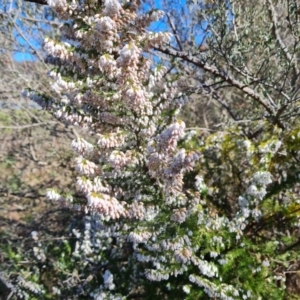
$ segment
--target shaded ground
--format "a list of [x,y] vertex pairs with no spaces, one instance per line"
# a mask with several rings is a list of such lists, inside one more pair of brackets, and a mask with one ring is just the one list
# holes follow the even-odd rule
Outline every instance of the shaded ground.
[[[73,156],[70,145],[74,136],[74,129],[69,128],[58,122],[45,112],[41,111],[22,111],[13,109],[13,110],[0,110],[0,241],[0,271],[4,271],[9,265],[7,254],[3,249],[8,247],[22,251],[32,248],[32,240],[30,235],[31,231],[38,231],[42,237],[50,237],[54,239],[59,239],[67,232],[72,215],[69,210],[45,199],[46,188],[53,187],[65,191],[72,190],[75,176],[72,160]],[[4,294],[9,292],[0,280],[0,299],[8,299],[9,294]]]
[[[0,202],[1,208],[0,217],[2,221],[0,228],[8,221],[14,221],[22,223],[26,223],[34,219],[42,212],[53,207],[53,203],[48,203],[43,199],[47,188],[51,187],[55,187],[62,190],[67,190],[71,188],[75,176],[72,161],[73,154],[70,148],[71,141],[74,137],[73,130],[55,121],[52,117],[41,111],[31,111],[42,120],[43,125],[38,125],[37,120],[32,120],[30,115],[16,110],[5,110],[0,112],[0,149]],[[27,125],[33,125],[28,128]]]

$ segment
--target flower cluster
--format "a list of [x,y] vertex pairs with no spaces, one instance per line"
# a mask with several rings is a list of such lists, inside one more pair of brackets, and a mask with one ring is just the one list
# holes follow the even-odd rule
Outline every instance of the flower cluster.
[[[54,81],[53,88],[57,96],[52,100],[29,91],[29,96],[48,109],[50,104],[56,117],[64,121],[87,129],[96,140],[89,142],[82,137],[72,141],[72,148],[78,156],[75,160],[75,167],[78,174],[76,185],[78,195],[66,196],[54,190],[47,191],[47,197],[52,200],[67,203],[86,212],[83,231],[73,230],[73,235],[77,238],[73,256],[82,260],[84,265],[101,273],[100,284],[89,293],[95,299],[120,299],[124,296],[133,294],[143,286],[145,281],[167,281],[171,290],[183,292],[196,299],[199,287],[211,298],[238,299],[249,294],[241,285],[241,280],[231,281],[230,274],[224,283],[221,276],[239,254],[233,253],[231,245],[242,245],[243,235],[250,217],[257,221],[262,215],[259,206],[267,194],[267,186],[273,181],[269,171],[255,171],[247,182],[240,182],[240,186],[249,185],[238,199],[237,209],[227,214],[222,211],[224,203],[236,201],[235,195],[227,185],[234,185],[240,178],[231,178],[232,165],[224,163],[225,159],[238,163],[246,156],[250,161],[255,152],[255,145],[248,140],[231,140],[228,134],[221,132],[211,136],[208,145],[200,144],[196,133],[186,135],[185,123],[177,118],[178,112],[189,97],[181,90],[179,79],[151,58],[149,50],[169,43],[173,37],[168,33],[148,31],[148,25],[164,15],[159,11],[151,11],[142,15],[137,14],[139,1],[106,0],[101,5],[93,1],[67,2],[50,0],[49,3],[61,17],[69,20],[62,30],[66,43],[45,39],[44,47],[49,56],[47,61],[54,64],[55,68],[50,74]],[[279,150],[281,143],[277,140],[268,147],[259,147],[259,155]],[[181,287],[171,287],[172,280],[182,274],[185,279]],[[247,263],[241,264],[242,272],[248,275],[252,268]],[[43,253],[35,249],[35,256],[43,262]],[[221,193],[226,189],[230,190],[233,200]],[[264,261],[262,271],[271,265]],[[228,149],[222,152],[222,145],[228,145]],[[205,161],[204,156],[211,158],[214,162]],[[161,294],[165,286],[156,292]],[[126,279],[128,284],[119,282]]]
[[256,219],[260,218],[262,214],[259,208],[259,203],[263,200],[267,193],[266,189],[268,184],[272,183],[272,175],[268,172],[263,171],[259,171],[252,175],[251,183],[246,192],[244,196],[240,196],[238,200],[241,211],[241,215],[246,219],[251,215]]

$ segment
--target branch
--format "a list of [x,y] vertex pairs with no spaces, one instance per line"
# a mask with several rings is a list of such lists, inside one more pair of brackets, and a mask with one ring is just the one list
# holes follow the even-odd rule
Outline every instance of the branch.
[[165,14],[167,15],[168,21],[170,25],[176,40],[179,47],[180,51],[184,51],[183,50],[182,44],[177,33],[176,29],[172,20],[169,13]]
[[296,74],[299,74],[299,72],[295,58],[290,54],[287,47],[281,38],[279,30],[277,24],[278,24],[277,15],[277,14],[273,5],[272,0],[266,0],[269,12],[270,18],[272,22],[273,28],[273,33],[276,39],[276,40],[284,54],[287,60],[291,63],[293,63],[294,70]]
[[[27,17],[19,17],[20,20],[24,20],[29,21],[36,23],[46,23],[51,25],[52,26],[60,26],[61,24],[61,23],[53,21],[48,20],[38,19]],[[47,4],[46,2],[45,6]],[[29,0],[24,0],[27,1]]]
[[17,25],[16,22],[14,22],[12,18],[9,15],[9,18],[13,25],[20,35],[32,50],[34,55],[35,53],[36,55],[43,64],[45,64],[43,59],[37,51],[25,36],[21,30]]
[[271,21],[272,21],[273,28],[273,32],[277,42],[281,48],[284,53],[286,57],[289,61],[292,61],[293,59],[282,39],[281,39],[277,24],[278,24],[277,15],[271,0],[266,0],[267,4]]
[[231,109],[226,102],[215,89],[212,94],[213,98],[223,106],[229,114],[234,121],[238,121],[237,117],[235,115],[232,111]]
[[[238,120],[234,113],[232,111],[230,107],[227,103],[225,99],[222,98],[220,94],[213,86],[213,84],[209,85],[207,85],[203,80],[203,82],[201,81],[202,86],[203,88],[207,93],[212,95],[212,98],[222,105],[222,107],[226,109],[229,114],[234,121],[237,122]],[[194,93],[199,94],[199,92],[203,89],[201,88],[196,88],[196,89],[194,92]]]
[[55,121],[51,121],[47,122],[44,122],[32,124],[25,125],[13,126],[0,126],[0,129],[18,129],[20,130],[28,128],[40,126],[45,125],[55,124],[59,124],[59,122]]
[[45,0],[23,0],[26,2],[30,2],[43,5],[48,5],[47,1]]
[[282,253],[284,253],[290,250],[291,250],[296,247],[300,245],[300,240],[298,240],[292,244],[288,246],[287,246],[280,251]]
[[219,69],[214,66],[209,65],[199,59],[189,55],[185,52],[179,51],[166,47],[162,47],[158,48],[154,47],[154,49],[158,51],[174,57],[180,58],[185,61],[190,63],[222,79],[233,86],[242,91],[264,107],[269,114],[274,116],[275,114],[274,108],[270,105],[272,104],[266,102],[265,99],[248,86],[233,78],[227,73]]

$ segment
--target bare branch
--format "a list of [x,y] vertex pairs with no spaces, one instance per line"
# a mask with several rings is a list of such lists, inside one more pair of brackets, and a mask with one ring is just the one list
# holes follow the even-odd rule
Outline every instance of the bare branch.
[[36,23],[46,23],[51,25],[52,26],[60,26],[61,24],[62,23],[48,20],[38,19],[27,17],[19,17],[20,20],[24,20],[29,21]]
[[43,5],[48,5],[46,0],[23,0],[26,2],[30,2]]
[[264,98],[248,86],[233,78],[227,73],[219,69],[214,66],[209,65],[201,60],[195,57],[189,55],[185,52],[177,51],[173,49],[165,47],[158,48],[153,48],[156,50],[174,57],[180,58],[185,61],[190,63],[216,76],[221,78],[233,86],[242,91],[260,104],[266,109],[269,114],[274,116],[275,114],[274,108],[270,105],[272,104],[266,102]]
[[294,68],[296,74],[300,73],[299,72],[296,59],[290,54],[287,47],[283,41],[280,35],[280,33],[278,27],[278,23],[277,14],[273,5],[272,0],[266,0],[269,12],[273,27],[273,33],[275,37],[278,44],[282,50],[285,55],[286,59],[291,63],[293,64]]
[[179,47],[180,51],[184,51],[183,50],[182,44],[177,33],[176,29],[169,13],[165,14],[167,15],[168,21],[170,25],[171,28],[176,40]]
[[41,126],[44,125],[57,124],[60,122],[54,121],[48,121],[50,122],[45,122],[30,124],[26,125],[14,126],[0,126],[0,129],[18,129],[20,130],[33,127]]
[[36,55],[43,64],[44,62],[44,60],[32,45],[23,33],[16,23],[17,22],[13,22],[12,18],[10,16],[9,18],[20,35],[26,42],[31,49],[32,49],[34,55],[35,53]]

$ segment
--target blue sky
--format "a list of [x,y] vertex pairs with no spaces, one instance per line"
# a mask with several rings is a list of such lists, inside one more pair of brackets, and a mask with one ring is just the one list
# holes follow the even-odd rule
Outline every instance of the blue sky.
[[[15,51],[13,54],[14,59],[17,61],[32,60],[36,60],[32,47],[36,50],[41,50],[41,39],[40,28],[44,31],[51,30],[50,26],[46,24],[45,20],[46,21],[52,18],[49,8],[43,7],[37,4],[30,3],[22,1],[18,1],[14,0],[8,1],[2,0],[0,3],[0,13],[4,16],[2,25],[7,27],[12,24],[13,35],[15,39],[15,44],[13,45],[15,49],[20,49],[20,51]],[[28,18],[42,20],[43,22],[33,22],[28,20],[24,20],[23,18]],[[28,15],[25,14],[25,7],[29,9],[30,14]],[[3,51],[7,51],[7,49],[2,49]],[[29,41],[30,47],[28,44]],[[0,50],[1,52],[1,45]]]
[[[25,40],[20,36],[16,30],[15,31],[16,41],[18,45],[23,45],[27,52],[14,52],[14,59],[17,61],[32,60],[36,59],[35,55],[32,55],[32,51]],[[156,31],[160,30],[164,31],[169,30],[166,21],[166,17],[162,20],[154,23],[150,26],[150,30]],[[179,0],[174,2],[174,6],[173,4],[171,8],[176,11],[176,5],[178,5],[184,10],[183,14],[188,14],[187,3],[186,5],[186,0]],[[27,37],[28,40],[33,47],[37,50],[41,50],[41,42],[33,37]],[[159,9],[163,10],[163,1],[155,0],[155,9]],[[195,39],[195,43],[198,44],[203,40],[203,33],[202,33],[196,35]],[[143,3],[142,8],[143,11],[147,11],[154,8],[149,5],[150,4]],[[22,28],[22,24],[18,19],[17,24],[21,30]],[[43,26],[43,29],[46,29],[45,24],[38,24],[39,26]],[[5,9],[0,3],[0,11]],[[34,5],[39,5],[37,4],[31,4]]]

